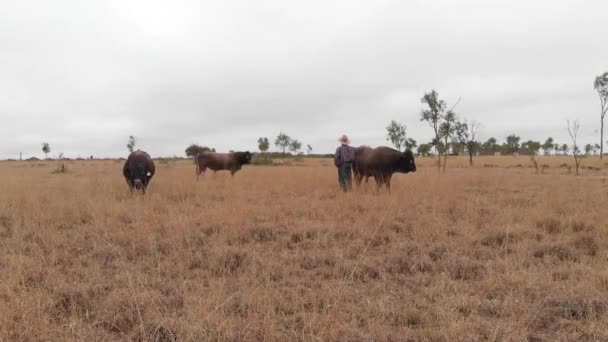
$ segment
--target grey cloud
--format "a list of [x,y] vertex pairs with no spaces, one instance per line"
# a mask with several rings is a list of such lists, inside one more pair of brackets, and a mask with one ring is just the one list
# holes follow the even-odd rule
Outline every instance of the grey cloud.
[[605,31],[603,14],[608,8],[604,1],[380,1],[308,1],[241,1],[206,3],[196,1],[92,1],[31,1],[0,4],[0,111],[4,124],[0,128],[0,158],[14,157],[20,153],[40,155],[40,142],[49,141],[54,151],[75,155],[124,156],[127,135],[137,135],[140,146],[155,155],[181,154],[188,143],[197,142],[222,149],[255,149],[257,137],[285,132],[311,145],[319,152],[332,151],[338,134],[349,133],[356,144],[386,145],[384,128],[392,118],[408,124],[408,133],[420,141],[429,141],[432,131],[419,121],[420,99],[424,92],[435,88],[450,104],[464,98],[457,108],[458,115],[483,122],[483,136],[503,138],[513,131],[526,139],[543,139],[549,135],[566,142],[565,119],[578,117],[582,120],[585,141],[597,141],[598,101],[591,84],[594,76],[608,69],[608,47],[597,39]]

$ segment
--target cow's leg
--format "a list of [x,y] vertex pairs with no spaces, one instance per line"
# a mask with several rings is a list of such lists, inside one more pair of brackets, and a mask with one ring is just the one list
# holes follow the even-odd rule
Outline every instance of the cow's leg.
[[231,176],[233,177],[235,173],[239,171],[242,168],[237,166],[232,168],[231,167],[230,173],[231,171]]
[[126,181],[127,184],[131,193],[133,192],[133,188],[134,188],[133,184],[130,179],[127,178]]
[[388,191],[390,194],[391,186],[391,181],[392,175],[387,175],[385,179],[385,183]]
[[145,195],[147,190],[147,187],[149,183],[149,179],[148,177],[144,177],[144,180],[142,184],[141,191],[142,189],[142,194]]
[[355,182],[358,188],[359,186],[360,188],[362,180],[363,176],[360,172],[355,172],[354,175]]
[[383,183],[382,176],[378,174],[377,173],[374,177],[376,184],[376,191],[378,192],[380,189]]
[[206,169],[206,167],[201,167],[200,169],[198,166],[196,171],[197,173],[197,182],[199,179],[199,177],[202,172],[203,175],[204,176]]

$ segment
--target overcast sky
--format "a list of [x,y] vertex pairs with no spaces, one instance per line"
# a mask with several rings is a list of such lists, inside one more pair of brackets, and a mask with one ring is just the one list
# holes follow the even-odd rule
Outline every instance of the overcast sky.
[[342,132],[351,136],[354,145],[387,145],[385,127],[393,119],[406,123],[409,136],[421,142],[429,141],[433,131],[419,120],[423,92],[435,89],[450,106],[463,97],[456,110],[460,117],[482,122],[482,140],[494,136],[501,140],[513,132],[525,139],[544,140],[548,135],[567,143],[565,120],[580,118],[583,142],[599,142],[599,100],[593,86],[594,77],[608,70],[608,0],[539,1],[456,1],[448,0],[418,1],[212,1],[27,1],[2,1],[0,13],[0,158],[42,156],[41,142],[50,142],[53,156],[62,151],[68,156],[125,156],[127,137],[135,134],[139,147],[154,156],[183,155],[186,145],[195,142],[222,150],[257,150],[257,137],[268,136],[272,142],[280,130],[321,152],[333,151]]

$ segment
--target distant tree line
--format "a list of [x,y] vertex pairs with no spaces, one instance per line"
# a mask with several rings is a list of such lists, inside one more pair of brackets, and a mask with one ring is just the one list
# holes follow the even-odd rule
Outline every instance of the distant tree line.
[[[415,147],[419,156],[437,156],[437,169],[445,171],[448,155],[468,154],[471,166],[475,155],[514,155],[518,154],[534,156],[539,154],[550,155],[573,155],[578,169],[582,157],[591,155],[602,154],[604,144],[586,144],[582,150],[577,143],[577,138],[580,127],[578,120],[572,122],[568,121],[568,132],[572,141],[572,146],[566,143],[560,144],[553,137],[548,137],[544,142],[532,140],[522,141],[521,137],[515,134],[508,135],[502,143],[496,137],[491,137],[485,141],[479,140],[480,123],[475,121],[469,121],[465,118],[460,120],[454,110],[460,99],[449,110],[446,102],[440,99],[438,93],[432,89],[421,98],[421,102],[425,107],[420,114],[420,121],[428,123],[433,132],[433,139],[426,143],[419,144],[412,138],[407,136],[407,128],[405,124],[392,120],[386,128],[388,141],[398,150],[407,149],[413,151]],[[594,85],[600,97],[601,111],[601,132],[603,141],[603,121],[608,109],[608,72],[596,78]]]
[[[478,141],[470,134],[468,136],[463,134],[461,138],[455,135],[455,139],[448,142],[447,149],[448,154],[452,155],[456,155],[471,151],[475,155],[493,155],[497,154],[504,155],[511,155],[515,154],[524,155],[569,155],[572,151],[572,146],[566,143],[562,144],[556,143],[552,137],[547,138],[543,144],[539,141],[529,140],[522,142],[520,137],[514,134],[507,136],[504,142],[500,143],[496,138],[492,137],[483,142]],[[442,154],[446,151],[445,144],[441,141],[437,146],[432,142],[425,144],[420,144],[416,151],[421,156],[428,156],[435,155],[432,150],[433,147],[437,147],[440,154]],[[586,144],[583,151],[585,155],[599,155],[600,144]],[[463,125],[461,129],[468,127]],[[473,138],[467,139],[469,137]]]
[[[419,144],[415,139],[407,136],[407,126],[393,119],[386,128],[388,141],[399,151],[416,149],[419,156],[437,156],[437,168],[445,170],[448,155],[468,154],[471,166],[475,155],[489,155],[502,154],[511,155],[518,154],[535,156],[539,154],[550,155],[574,155],[578,170],[580,162],[578,158],[598,154],[603,157],[604,120],[608,110],[608,71],[594,78],[594,88],[597,92],[600,100],[600,139],[599,144],[587,144],[581,148],[577,144],[578,133],[580,126],[578,119],[572,122],[568,121],[568,132],[572,141],[572,145],[556,142],[552,137],[548,137],[544,142],[532,140],[523,141],[517,134],[509,134],[501,144],[494,136],[482,142],[479,138],[481,123],[474,121],[469,121],[465,118],[459,119],[454,109],[460,103],[461,98],[449,110],[446,102],[439,98],[439,94],[435,90],[425,93],[421,99],[421,103],[425,106],[420,113],[420,121],[427,123],[433,132],[433,138],[428,142]],[[270,148],[270,140],[266,137],[260,137],[257,142],[260,156],[268,158],[294,156],[304,156],[302,151],[303,143],[280,131],[273,143],[282,152],[268,152]],[[204,151],[216,152],[214,148],[191,143],[185,150],[186,157],[194,157]],[[129,152],[134,152],[136,144],[136,136],[130,135],[126,146]],[[41,146],[46,159],[51,151],[50,144],[45,141]],[[312,155],[313,147],[308,143],[305,148],[308,156],[330,156],[332,154]]]

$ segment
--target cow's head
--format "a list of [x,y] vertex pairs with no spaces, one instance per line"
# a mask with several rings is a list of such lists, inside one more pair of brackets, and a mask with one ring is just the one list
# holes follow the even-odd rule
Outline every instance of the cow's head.
[[237,152],[235,153],[236,157],[240,164],[250,164],[252,156],[250,152],[248,151],[244,151],[246,152]]
[[142,180],[138,178],[133,180],[133,185],[135,189],[140,190],[143,188],[143,184]]
[[411,150],[407,150],[401,154],[400,163],[400,171],[405,173],[410,172],[416,172],[416,167],[415,163],[414,156]]
[[148,169],[145,163],[137,163],[130,173],[133,175],[132,181],[134,189],[145,191],[145,188],[148,183],[149,179],[152,177],[152,173]]

